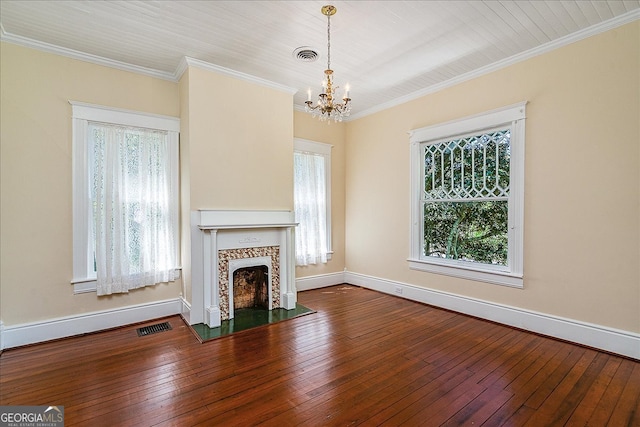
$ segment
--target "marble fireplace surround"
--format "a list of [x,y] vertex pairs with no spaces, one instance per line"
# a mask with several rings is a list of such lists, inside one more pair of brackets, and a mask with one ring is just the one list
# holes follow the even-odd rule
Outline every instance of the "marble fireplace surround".
[[224,210],[200,210],[191,212],[192,301],[190,319],[191,324],[204,323],[211,327],[219,327],[222,321],[233,318],[233,272],[239,268],[264,265],[268,267],[269,285],[269,309],[282,308],[289,310],[296,308],[294,236],[294,214],[290,211],[254,210],[250,211]]

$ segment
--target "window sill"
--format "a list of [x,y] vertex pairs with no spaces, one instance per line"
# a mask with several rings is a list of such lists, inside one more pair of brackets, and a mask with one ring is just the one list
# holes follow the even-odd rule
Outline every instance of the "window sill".
[[87,279],[85,280],[75,280],[72,282],[73,288],[73,294],[80,294],[85,293],[96,292],[96,279]]
[[484,282],[517,288],[523,288],[523,279],[521,275],[517,275],[507,272],[488,269],[473,269],[465,266],[457,265],[445,265],[441,263],[430,262],[422,259],[408,259],[410,269],[428,272],[466,279]]
[[[96,284],[96,278],[88,278],[86,279],[75,279],[70,283],[74,286],[73,293],[74,295],[78,294],[95,292],[97,291]],[[181,277],[181,273],[182,267],[176,267],[175,269],[178,274],[177,280]]]

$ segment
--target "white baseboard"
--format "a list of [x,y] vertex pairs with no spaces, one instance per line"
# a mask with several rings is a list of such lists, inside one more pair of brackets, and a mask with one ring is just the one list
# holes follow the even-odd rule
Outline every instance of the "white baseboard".
[[143,304],[116,309],[90,313],[48,320],[40,322],[10,326],[5,327],[2,333],[2,344],[5,349],[25,345],[37,343],[87,333],[95,332],[106,329],[128,325],[177,314],[181,314],[182,305],[182,298]]
[[537,333],[584,345],[640,360],[640,334],[555,316],[494,303],[412,285],[351,272],[345,272],[344,282],[351,284],[412,300],[493,321]]
[[[508,306],[371,276],[346,271],[295,279],[297,290],[302,291],[347,283],[485,319],[511,326],[615,353],[640,360],[640,334]],[[182,298],[126,307],[114,310],[102,311],[33,323],[5,327],[0,321],[0,350],[25,345],[137,323],[177,314],[181,314],[189,324],[191,305]]]
[[335,273],[332,273],[320,275],[296,278],[296,287],[298,291],[302,291],[314,289],[336,285],[340,284],[345,283],[345,272],[339,272]]
[[180,297],[181,309],[181,315],[186,322],[187,324],[191,324],[190,319],[191,321],[191,304],[182,297]]

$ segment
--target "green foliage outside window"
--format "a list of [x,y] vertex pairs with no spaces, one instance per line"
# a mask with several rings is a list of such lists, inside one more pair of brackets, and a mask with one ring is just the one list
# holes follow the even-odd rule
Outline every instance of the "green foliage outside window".
[[481,134],[424,146],[424,193],[422,201],[424,217],[424,255],[434,257],[501,265],[507,265],[508,241],[508,212],[510,149],[510,129],[502,129]]

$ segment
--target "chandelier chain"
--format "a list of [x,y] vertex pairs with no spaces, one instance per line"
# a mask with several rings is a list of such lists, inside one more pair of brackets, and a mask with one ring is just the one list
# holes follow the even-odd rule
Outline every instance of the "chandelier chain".
[[330,14],[328,14],[327,17],[328,22],[327,25],[327,41],[328,39],[327,46],[327,69],[331,69],[330,64],[331,58],[330,49],[331,45],[330,40]]

